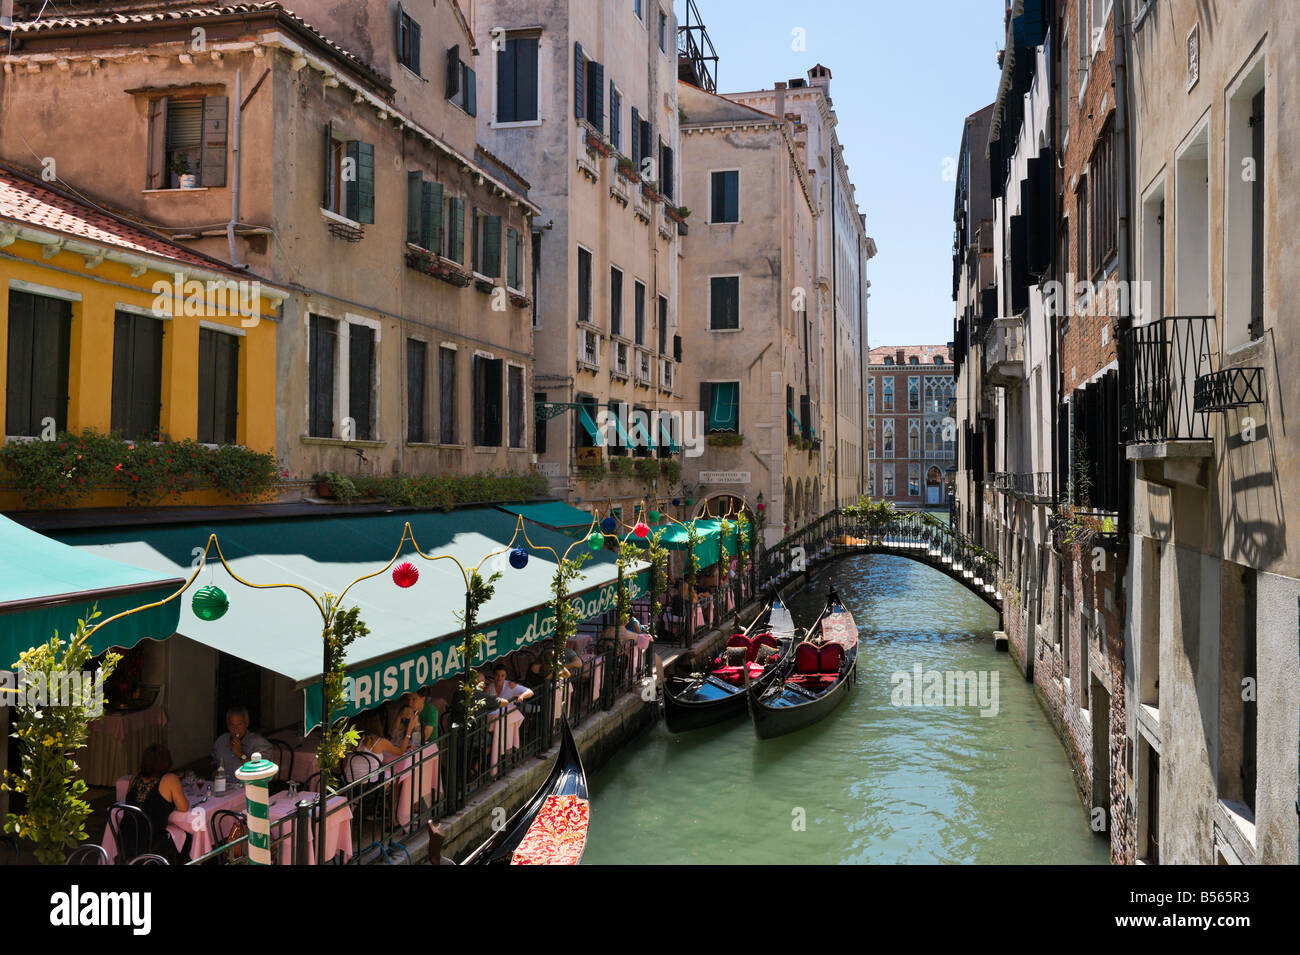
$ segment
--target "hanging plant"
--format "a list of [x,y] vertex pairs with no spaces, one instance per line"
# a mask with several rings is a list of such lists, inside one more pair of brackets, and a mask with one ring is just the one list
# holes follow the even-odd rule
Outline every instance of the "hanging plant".
[[359,742],[360,734],[356,728],[348,728],[346,717],[334,718],[334,714],[345,707],[346,650],[354,641],[370,633],[367,626],[359,617],[359,606],[340,611],[335,595],[325,593],[326,624],[321,635],[325,645],[326,669],[322,683],[322,732],[317,755],[321,778],[321,792],[328,792],[332,787],[334,770],[340,765],[347,752]]
[[742,513],[738,517],[736,522],[738,546],[738,569],[742,576],[746,573],[750,558],[750,524],[747,516]]
[[[20,772],[5,772],[2,790],[26,796],[26,806],[22,813],[9,813],[4,820],[4,831],[34,843],[37,861],[47,865],[63,864],[66,852],[88,837],[84,825],[92,810],[84,797],[88,787],[78,776],[77,753],[86,745],[89,721],[102,713],[104,680],[111,674],[121,657],[110,650],[86,686],[83,675],[92,655],[87,642],[89,623],[79,619],[75,636],[65,643],[55,634],[48,643],[23,652],[14,666],[21,682],[12,693],[0,690],[0,704],[16,707],[16,737],[20,753]],[[74,687],[70,705],[48,705],[53,701],[40,699],[37,693],[55,686]],[[97,609],[91,609],[89,622],[101,616]]]
[[693,520],[686,525],[687,537],[687,559],[684,573],[685,579],[693,591],[696,581],[698,572],[700,568],[700,559],[697,553],[697,549],[700,542],[700,538]]
[[661,545],[664,528],[652,533],[649,539],[648,558],[650,565],[651,631],[653,637],[655,624],[662,610],[662,599],[667,590],[668,574],[668,550]]
[[616,608],[619,630],[626,629],[630,620],[631,597],[630,592],[630,569],[640,559],[641,551],[639,547],[628,540],[620,541],[617,557],[617,564],[619,571],[618,585],[616,591]]
[[457,613],[456,617],[462,623],[464,638],[458,649],[464,661],[463,679],[459,690],[464,714],[467,721],[472,719],[482,700],[475,701],[476,683],[468,679],[474,655],[481,647],[486,639],[477,631],[477,621],[480,608],[493,597],[496,581],[502,576],[498,571],[486,579],[475,569],[470,571],[466,611]]

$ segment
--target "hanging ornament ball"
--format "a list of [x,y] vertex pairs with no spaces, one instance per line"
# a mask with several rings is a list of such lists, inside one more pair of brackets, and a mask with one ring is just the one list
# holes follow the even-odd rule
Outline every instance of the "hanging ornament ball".
[[523,547],[516,547],[510,551],[509,558],[510,565],[516,569],[522,569],[527,565],[529,558],[529,552]]
[[765,503],[759,502],[757,505],[757,509],[760,513],[765,510]]
[[661,517],[660,511],[656,510],[651,510],[649,514],[651,523],[656,523],[660,521]]
[[575,504],[580,504],[583,502],[582,501],[581,497],[575,497]]
[[392,579],[397,586],[404,589],[413,586],[417,581],[419,577],[419,572],[417,567],[410,562],[403,562],[394,567],[392,574]]
[[689,497],[685,499],[685,504],[688,508],[693,505],[693,499]]
[[617,528],[617,520],[612,516],[608,516],[601,521],[601,529],[607,534],[611,534],[615,532]]
[[214,621],[222,617],[229,608],[229,600],[224,591],[215,586],[206,586],[197,591],[192,598],[192,610],[199,619],[206,621]]
[[588,544],[591,550],[598,551],[602,549],[604,545],[604,539],[603,535],[597,532],[593,532],[587,539]]
[[643,521],[638,521],[634,528],[634,534],[639,538],[644,538],[647,536],[649,529],[648,525]]
[[674,507],[678,507],[681,505],[681,501],[678,497],[671,500]]

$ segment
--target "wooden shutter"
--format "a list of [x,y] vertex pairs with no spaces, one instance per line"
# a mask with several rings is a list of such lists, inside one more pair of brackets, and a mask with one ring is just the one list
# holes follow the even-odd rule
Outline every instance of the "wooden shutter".
[[484,261],[481,271],[486,275],[493,278],[501,277],[501,260],[502,220],[500,216],[489,215],[484,217]]
[[538,120],[538,59],[539,41],[535,36],[516,40],[515,68],[516,72],[516,114],[520,121]]
[[148,138],[148,152],[147,189],[161,189],[167,186],[165,127],[168,97],[149,99],[147,108]]
[[616,89],[615,82],[611,79],[609,83],[609,141],[616,149],[620,148],[621,129],[620,124],[621,100]]
[[483,361],[486,399],[485,416],[485,446],[498,447],[502,444],[503,404],[503,362],[500,358]]
[[439,393],[440,441],[444,444],[452,444],[456,442],[456,360],[457,352],[453,349],[439,348]]
[[674,361],[679,362],[682,360],[682,340],[680,335],[673,335],[673,353]]
[[407,242],[421,246],[432,251],[437,251],[426,244],[422,204],[423,194],[421,174],[417,171],[408,171],[407,192]]
[[67,301],[10,290],[6,399],[6,434],[39,436],[45,418],[54,418],[56,431],[66,430],[70,340],[71,306]]
[[447,53],[446,70],[445,97],[450,100],[457,96],[460,91],[461,67],[459,53],[459,44],[449,47]]
[[512,226],[507,230],[506,241],[506,252],[507,260],[506,273],[507,285],[513,288],[520,288],[520,258],[522,250],[519,233]]
[[158,433],[161,396],[161,369],[163,326],[161,320],[119,311],[115,315],[113,361],[110,418],[111,429],[129,439],[154,439]]
[[[642,151],[638,161],[653,157],[653,125],[648,121],[642,119],[641,124],[640,145]],[[653,178],[658,179],[658,170]]]
[[521,42],[516,38],[507,41],[503,49],[498,51],[496,57],[497,70],[496,81],[496,122],[516,122],[519,118],[518,73],[520,67],[519,58]]
[[427,347],[424,342],[413,339],[407,339],[407,442],[423,443],[427,440],[425,426]]
[[587,104],[588,120],[600,134],[604,132],[604,72],[602,63],[592,62],[588,68],[591,72],[590,84],[591,96],[591,101]]
[[334,428],[335,331],[336,321],[319,316],[312,316],[310,324],[309,366],[309,434],[315,437],[332,437]]
[[199,341],[198,414],[197,439],[202,444],[233,444],[236,440],[237,410],[237,378],[239,337],[207,329],[200,329]]
[[452,222],[450,223],[451,245],[449,258],[463,265],[464,261],[464,233],[465,207],[463,198],[459,197],[453,199],[451,204],[452,214]]
[[346,155],[354,161],[355,181],[347,185],[346,193],[347,199],[345,216],[357,222],[373,224],[374,220],[374,148],[372,144],[356,141],[349,141],[346,146]]
[[199,184],[204,187],[224,187],[227,180],[227,152],[229,99],[223,95],[204,97],[202,111],[202,142]]
[[672,148],[661,142],[661,190],[664,196],[670,199],[674,198],[674,158]]
[[585,77],[584,68],[584,57],[580,43],[575,42],[574,49],[574,85],[575,107],[575,118],[584,118]]
[[509,412],[509,432],[508,445],[511,449],[524,447],[525,432],[523,378],[523,369],[517,366],[509,366],[507,370],[507,392]]
[[422,236],[425,243],[424,247],[432,251],[442,249],[442,223],[443,187],[439,182],[422,182],[421,207]]
[[637,167],[638,174],[639,172],[639,166],[640,148],[639,144],[640,130],[641,125],[637,108],[633,106],[630,110],[630,134],[631,138],[629,152],[629,156]]
[[471,439],[473,446],[484,446],[485,424],[486,411],[485,406],[486,395],[484,365],[486,360],[476,355],[471,358],[471,395],[472,417],[472,432]]
[[357,324],[349,324],[349,403],[348,416],[353,419],[354,427],[353,437],[358,440],[372,440],[374,330],[368,326]]
[[465,88],[465,111],[472,117],[477,115],[477,102],[476,95],[477,89],[476,72],[467,65],[463,65],[463,71],[462,82]]
[[322,208],[332,210],[331,195],[331,185],[334,175],[332,122],[326,122],[324,126],[323,147],[323,188],[321,204]]
[[1264,333],[1264,263],[1265,169],[1265,90],[1261,90],[1253,97],[1250,121],[1255,177],[1251,185],[1252,226],[1251,233],[1251,305],[1249,335],[1252,339],[1262,337]]
[[720,172],[712,172],[711,177],[711,205],[710,222],[724,222],[726,209],[725,196],[725,174]]
[[408,36],[410,67],[416,74],[422,75],[420,54],[421,48],[421,28],[418,22],[408,17]]
[[804,394],[800,396],[800,425],[803,436],[806,440],[811,437],[811,403],[809,395]]

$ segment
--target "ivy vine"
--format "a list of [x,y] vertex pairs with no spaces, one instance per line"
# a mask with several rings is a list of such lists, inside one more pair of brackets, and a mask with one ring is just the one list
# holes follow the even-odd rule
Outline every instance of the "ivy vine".
[[464,676],[460,688],[462,708],[467,721],[472,719],[483,700],[475,700],[476,682],[469,679],[474,654],[482,647],[486,639],[477,630],[478,615],[481,608],[494,594],[496,581],[500,579],[502,573],[496,572],[485,579],[476,568],[470,571],[468,578],[468,594],[466,611],[456,613],[456,618],[462,623],[464,638],[458,649],[464,660]]
[[322,632],[326,659],[326,670],[322,682],[322,731],[317,755],[321,778],[321,792],[328,792],[332,787],[334,771],[341,763],[348,750],[359,742],[360,732],[354,727],[349,727],[345,717],[334,718],[334,714],[343,709],[345,703],[346,655],[349,645],[370,632],[368,627],[360,618],[360,608],[355,606],[346,610],[339,609],[337,596],[327,593],[323,596],[326,622]]

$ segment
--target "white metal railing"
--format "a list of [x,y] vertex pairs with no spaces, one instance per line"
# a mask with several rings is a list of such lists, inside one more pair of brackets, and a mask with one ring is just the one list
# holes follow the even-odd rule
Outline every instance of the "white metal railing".
[[995,320],[993,329],[986,347],[986,368],[991,369],[1005,363],[1023,362],[1023,326],[1020,318],[1000,318]]
[[648,351],[641,349],[637,349],[636,358],[636,376],[639,381],[652,382],[652,370],[651,357]]
[[663,389],[670,390],[673,388],[674,380],[674,364],[666,359],[660,361],[660,384]]
[[613,370],[617,373],[625,375],[629,375],[629,346],[623,342],[616,342],[614,347],[613,364]]
[[599,367],[600,361],[599,337],[595,333],[587,329],[580,329],[580,336],[578,357],[580,361],[595,367]]

